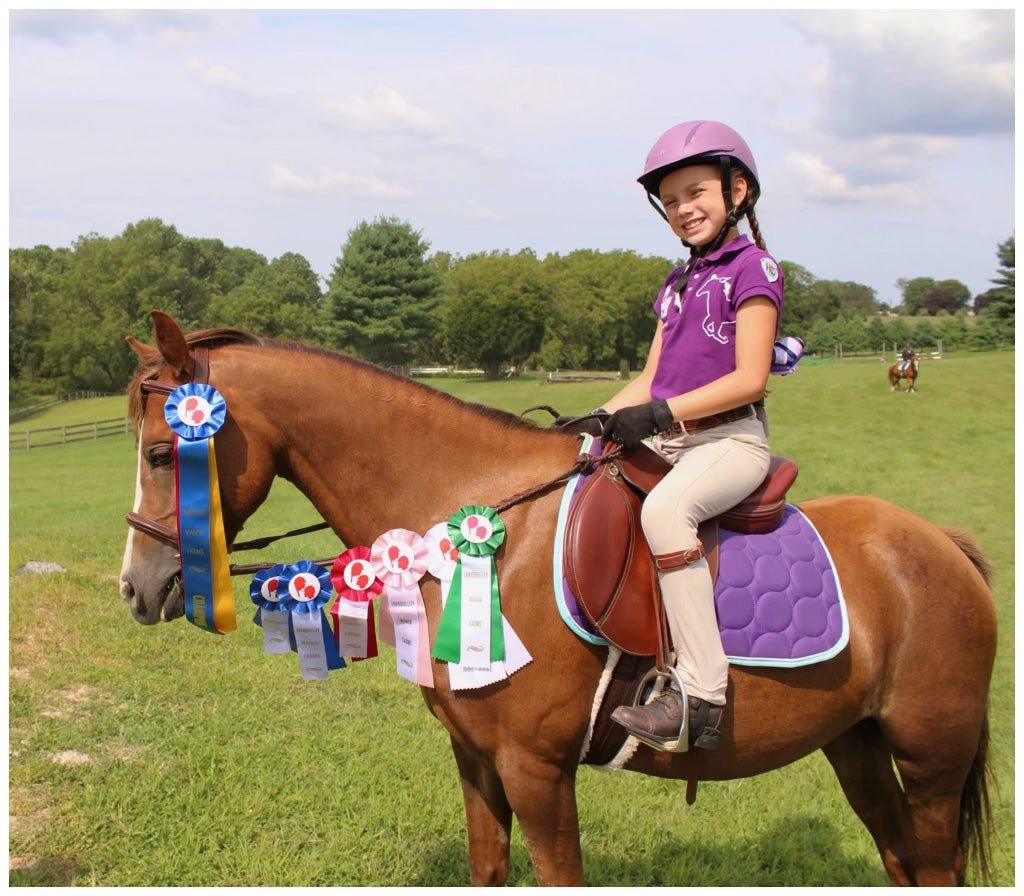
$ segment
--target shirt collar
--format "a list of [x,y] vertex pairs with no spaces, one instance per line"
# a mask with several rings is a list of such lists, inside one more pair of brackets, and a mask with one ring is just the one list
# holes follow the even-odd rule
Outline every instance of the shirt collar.
[[744,233],[740,233],[732,240],[724,245],[714,252],[705,257],[697,259],[695,266],[719,261],[734,256],[753,244],[748,235]]

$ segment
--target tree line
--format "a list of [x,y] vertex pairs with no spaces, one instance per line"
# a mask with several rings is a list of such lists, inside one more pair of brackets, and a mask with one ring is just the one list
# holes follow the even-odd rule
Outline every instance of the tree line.
[[[411,365],[477,367],[494,379],[505,368],[636,370],[643,364],[656,324],[651,305],[665,275],[681,261],[622,250],[603,252],[584,249],[540,258],[531,250],[456,255],[429,251],[429,243],[407,222],[385,216],[352,228],[328,278],[322,282],[303,255],[289,252],[271,261],[251,249],[229,247],[217,239],[187,237],[157,218],[139,220],[111,239],[90,233],[66,248],[9,249],[9,392],[12,405],[35,396],[73,390],[122,391],[136,361],[123,339],[128,333],[146,341],[151,338],[150,309],[159,308],[175,316],[186,330],[229,326],[277,339],[310,342],[343,351],[382,366],[406,369]],[[1014,237],[998,245],[993,288],[974,298],[962,283],[922,277],[898,282],[904,298],[897,317],[863,284],[818,279],[798,264],[781,260],[787,283],[781,332],[803,337],[809,353],[829,353],[838,342],[848,351],[874,350],[887,343],[911,341],[923,348],[941,339],[945,349],[996,347],[1013,343],[1014,295]]]

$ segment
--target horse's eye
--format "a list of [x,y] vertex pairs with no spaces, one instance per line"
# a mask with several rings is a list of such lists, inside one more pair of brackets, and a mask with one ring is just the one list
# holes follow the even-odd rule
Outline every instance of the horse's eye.
[[173,465],[174,455],[172,446],[168,445],[156,445],[146,451],[146,458],[148,463],[151,468],[158,468]]

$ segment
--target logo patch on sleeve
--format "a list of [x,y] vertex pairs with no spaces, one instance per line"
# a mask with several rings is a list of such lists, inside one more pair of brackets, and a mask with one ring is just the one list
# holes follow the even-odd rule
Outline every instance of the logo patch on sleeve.
[[761,259],[761,265],[768,282],[775,282],[779,276],[779,271],[775,262],[770,258],[765,257]]

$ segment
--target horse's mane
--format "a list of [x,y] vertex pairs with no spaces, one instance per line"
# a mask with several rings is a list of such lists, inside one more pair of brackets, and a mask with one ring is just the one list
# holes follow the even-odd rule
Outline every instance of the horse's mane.
[[344,353],[322,347],[294,341],[288,342],[281,342],[264,338],[261,344],[277,346],[286,350],[323,356],[391,381],[401,388],[434,396],[454,405],[471,408],[480,415],[511,428],[523,428],[536,431],[538,427],[532,422],[511,413],[481,404],[468,402],[407,377]]
[[[277,348],[293,352],[312,354],[329,358],[339,363],[351,366],[383,378],[389,378],[396,384],[411,391],[419,390],[456,405],[470,408],[485,417],[511,428],[539,429],[536,424],[510,413],[484,405],[468,402],[386,369],[343,353],[322,347],[296,341],[284,341],[258,336],[231,327],[218,327],[193,332],[185,335],[186,343],[191,347],[204,346],[214,348],[224,345],[243,345],[257,348]],[[129,416],[138,428],[142,416],[141,382],[155,376],[165,362],[158,353],[149,358],[140,360],[127,389],[129,405]]]

